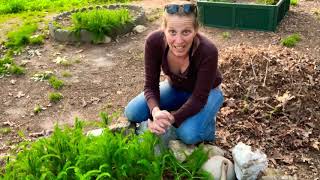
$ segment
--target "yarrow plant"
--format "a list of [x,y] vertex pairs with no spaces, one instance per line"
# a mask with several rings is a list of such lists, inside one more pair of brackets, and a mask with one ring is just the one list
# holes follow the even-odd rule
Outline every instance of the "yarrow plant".
[[7,180],[12,179],[95,179],[185,179],[191,179],[195,178],[210,179],[210,175],[201,169],[204,162],[208,159],[208,155],[201,147],[195,150],[184,162],[180,163],[169,150],[165,150],[158,154],[154,153],[154,149],[158,144],[159,138],[149,132],[139,136],[132,133],[125,136],[123,133],[113,133],[107,129],[99,136],[86,136],[83,132],[83,122],[77,120],[74,128],[65,127],[64,131],[56,126],[52,135],[48,138],[44,138],[25,146],[21,152],[15,157],[9,157],[3,174],[0,178]]

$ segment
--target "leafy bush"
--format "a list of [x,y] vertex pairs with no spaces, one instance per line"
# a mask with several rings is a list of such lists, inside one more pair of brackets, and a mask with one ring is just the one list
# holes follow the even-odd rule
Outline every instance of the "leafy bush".
[[301,39],[300,35],[298,34],[294,34],[292,35],[291,35],[281,40],[281,44],[284,46],[288,47],[292,47],[296,45],[296,43],[300,41]]
[[41,139],[26,146],[15,158],[9,159],[2,177],[4,179],[75,179],[167,179],[191,179],[195,178],[210,179],[209,175],[201,170],[201,166],[208,158],[207,153],[201,148],[197,149],[182,163],[178,162],[170,151],[165,150],[158,154],[154,154],[154,149],[158,144],[159,139],[154,135],[148,132],[140,136],[138,136],[132,133],[126,136],[121,133],[112,134],[107,128],[101,136],[96,137],[90,136],[85,136],[83,132],[83,123],[77,120],[74,128],[65,128],[65,130],[56,127],[53,133],[50,137]]
[[18,50],[22,48],[24,46],[29,44],[30,42],[30,38],[32,35],[37,29],[37,25],[33,24],[24,24],[24,25],[20,27],[17,31],[12,31],[8,33],[8,40],[5,44],[6,47],[9,48],[16,50]]
[[294,6],[298,5],[298,0],[290,0],[290,4]]
[[19,75],[24,74],[24,68],[23,68],[20,66],[16,65],[11,57],[7,56],[6,56],[0,59],[0,77],[1,75],[10,74],[14,74]]
[[96,39],[98,41],[103,39],[105,35],[110,35],[111,32],[116,29],[127,23],[132,21],[132,19],[127,9],[119,9],[115,10],[94,10],[86,12],[79,12],[72,15],[72,21],[74,25],[73,30],[78,33],[82,30],[86,30],[93,33],[95,37],[95,41]]
[[57,90],[61,89],[64,85],[64,84],[63,80],[58,79],[56,76],[51,76],[49,79],[49,83],[53,88]]
[[63,97],[64,96],[60,93],[54,92],[50,93],[49,93],[48,97],[50,102],[55,103],[59,102]]

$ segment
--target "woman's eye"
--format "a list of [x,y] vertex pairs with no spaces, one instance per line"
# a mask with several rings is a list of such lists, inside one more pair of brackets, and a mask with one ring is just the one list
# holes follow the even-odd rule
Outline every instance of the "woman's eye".
[[169,30],[169,32],[171,35],[175,35],[176,33],[177,32],[173,30]]
[[188,30],[182,32],[184,36],[185,35],[189,35],[191,32]]

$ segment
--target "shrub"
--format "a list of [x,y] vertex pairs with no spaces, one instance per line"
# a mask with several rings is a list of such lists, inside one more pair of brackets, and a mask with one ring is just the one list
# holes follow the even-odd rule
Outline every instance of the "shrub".
[[86,30],[93,33],[95,37],[94,37],[96,41],[99,41],[103,39],[105,35],[110,35],[111,32],[116,29],[121,27],[122,25],[132,21],[132,19],[130,15],[128,10],[124,9],[118,9],[116,10],[94,10],[86,12],[79,12],[72,15],[73,29],[75,32],[80,33],[81,30]]
[[191,179],[195,178],[210,179],[209,175],[201,170],[201,166],[208,158],[207,153],[201,148],[197,149],[182,163],[178,162],[170,151],[164,150],[158,154],[154,154],[154,148],[158,145],[159,139],[154,135],[148,132],[140,136],[138,136],[132,133],[126,136],[121,133],[113,133],[106,129],[101,136],[94,137],[92,136],[85,136],[83,132],[83,123],[76,121],[75,127],[62,130],[56,126],[52,135],[47,138],[42,138],[25,147],[14,159],[8,159],[3,177],[3,179],[178,179]]
[[291,35],[281,40],[282,45],[288,47],[292,47],[296,45],[296,43],[300,41],[301,39],[300,35],[298,34],[295,34]]
[[49,93],[48,97],[50,102],[55,103],[59,102],[63,97],[64,96],[60,93],[54,92],[50,93]]
[[58,79],[56,76],[51,76],[49,79],[49,83],[53,88],[57,90],[61,89],[64,85],[64,84],[63,80]]
[[0,76],[2,75],[11,74],[20,75],[24,74],[25,69],[20,66],[16,65],[11,57],[7,56],[6,56],[0,59]]

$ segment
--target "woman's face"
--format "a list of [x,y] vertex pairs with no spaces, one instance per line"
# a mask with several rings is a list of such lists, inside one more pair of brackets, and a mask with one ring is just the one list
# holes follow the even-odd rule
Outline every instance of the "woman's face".
[[165,29],[165,34],[169,47],[169,49],[175,56],[180,57],[184,57],[188,55],[189,49],[190,49],[194,38],[197,32],[194,26],[192,17],[184,16],[177,16],[173,15],[167,17],[167,23]]

